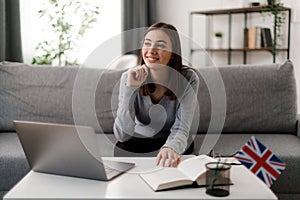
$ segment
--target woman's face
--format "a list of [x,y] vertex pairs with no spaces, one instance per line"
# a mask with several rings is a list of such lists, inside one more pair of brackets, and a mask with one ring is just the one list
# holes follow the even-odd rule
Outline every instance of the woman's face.
[[[171,41],[169,37],[164,31],[160,30],[152,30],[146,34],[142,48],[142,53],[143,59],[145,63],[150,69],[152,68],[156,68],[159,66],[166,66],[169,62],[172,56],[172,45]],[[159,64],[160,65],[155,65],[155,64]]]

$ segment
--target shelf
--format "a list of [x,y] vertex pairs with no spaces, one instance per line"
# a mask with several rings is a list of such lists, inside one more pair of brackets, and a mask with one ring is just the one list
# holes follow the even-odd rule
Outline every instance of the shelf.
[[[189,59],[192,63],[192,57],[194,52],[199,51],[206,51],[210,53],[219,52],[224,52],[228,54],[227,59],[227,64],[231,65],[232,56],[233,58],[232,52],[243,52],[243,63],[246,64],[247,62],[247,57],[248,53],[253,52],[266,52],[271,53],[274,64],[276,61],[277,53],[280,52],[286,53],[286,58],[289,59],[290,55],[290,39],[291,17],[291,8],[285,7],[282,8],[282,11],[286,12],[286,19],[289,21],[285,25],[287,28],[287,42],[283,46],[283,48],[278,48],[274,49],[271,47],[256,48],[252,49],[246,48],[232,48],[232,29],[233,25],[232,20],[233,14],[243,14],[244,25],[242,28],[244,40],[249,42],[249,40],[245,40],[247,37],[245,30],[249,28],[248,23],[248,15],[255,13],[272,12],[271,7],[269,6],[258,6],[254,7],[250,7],[226,9],[212,10],[200,11],[196,11],[190,12],[189,21],[189,37],[193,39],[193,32],[195,24],[193,22],[193,16],[198,15],[204,15],[206,19],[205,25],[206,27],[205,45],[203,49],[192,48],[192,42],[189,43],[190,51]],[[210,21],[214,15],[228,15],[228,43],[227,48],[210,48],[211,44],[211,38],[213,34],[210,29],[212,22]],[[272,25],[273,27],[273,32],[276,36],[275,21],[275,15],[272,15],[274,21]],[[205,61],[207,65],[208,61],[207,57]],[[244,44],[239,44],[242,46]]]
[[[217,49],[213,48],[199,49],[192,49],[192,51],[216,51],[214,52],[221,51],[272,51],[272,47],[268,47],[270,48],[257,48],[253,49],[245,48],[230,48],[232,49],[227,48]],[[288,51],[288,49],[286,48],[277,48],[276,51]]]
[[[191,14],[195,14],[212,15],[216,15],[233,14],[238,14],[249,13],[253,13],[258,12],[256,13],[265,12],[271,11],[269,7],[264,7],[258,6],[256,7],[246,7],[242,8],[224,9],[217,10],[199,11],[195,11],[191,12]],[[288,11],[292,9],[285,7],[283,7],[282,11]]]

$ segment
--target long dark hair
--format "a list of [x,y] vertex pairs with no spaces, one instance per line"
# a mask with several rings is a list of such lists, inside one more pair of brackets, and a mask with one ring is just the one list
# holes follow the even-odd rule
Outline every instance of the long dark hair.
[[[144,34],[144,38],[150,31],[157,30],[161,30],[165,32],[169,37],[171,41],[172,45],[172,55],[170,60],[168,64],[168,66],[174,69],[175,70],[170,70],[170,72],[169,76],[171,76],[170,83],[171,88],[175,90],[176,91],[171,91],[168,87],[168,89],[165,94],[169,97],[170,100],[174,100],[177,98],[174,92],[179,91],[180,84],[179,82],[183,69],[182,59],[181,46],[179,35],[177,30],[173,25],[162,22],[157,22],[150,26]],[[145,96],[149,95],[155,91],[155,85],[152,83],[148,84],[141,85],[140,92],[141,95]],[[142,49],[141,47],[138,61],[138,65],[142,65],[145,64],[142,53]],[[142,41],[142,46],[144,42],[145,41]]]

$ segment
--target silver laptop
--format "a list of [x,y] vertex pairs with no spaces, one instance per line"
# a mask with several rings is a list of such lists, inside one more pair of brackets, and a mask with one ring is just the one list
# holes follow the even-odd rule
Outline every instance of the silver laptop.
[[20,121],[15,120],[14,125],[28,161],[33,171],[47,173],[69,176],[100,180],[109,180],[132,168],[136,164],[132,163],[102,159],[100,149],[96,142],[96,135],[94,129],[90,127],[38,122]]

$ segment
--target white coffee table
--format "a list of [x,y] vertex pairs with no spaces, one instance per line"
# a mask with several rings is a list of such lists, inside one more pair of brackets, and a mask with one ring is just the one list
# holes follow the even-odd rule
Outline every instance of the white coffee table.
[[275,195],[265,184],[242,165],[233,165],[231,171],[231,178],[234,184],[235,185],[230,186],[230,196],[220,198],[207,195],[205,192],[205,188],[188,188],[165,191],[155,192],[140,178],[138,174],[153,169],[155,166],[155,158],[138,158],[111,158],[119,160],[136,162],[136,166],[127,173],[123,174],[108,182],[69,177],[39,173],[31,171],[4,196],[4,200],[31,199],[240,199],[253,199],[276,200],[278,199]]

